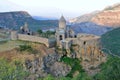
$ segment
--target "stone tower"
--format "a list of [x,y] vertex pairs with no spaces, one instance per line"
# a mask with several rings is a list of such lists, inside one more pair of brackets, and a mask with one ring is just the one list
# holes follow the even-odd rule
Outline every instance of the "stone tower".
[[66,30],[66,21],[64,17],[62,15],[59,21],[59,29],[62,29]]
[[62,45],[62,41],[64,41],[66,37],[66,32],[67,34],[66,30],[67,32],[66,27],[66,21],[64,17],[62,15],[59,21],[59,26],[56,30],[56,36],[57,46],[61,47]]
[[27,22],[25,22],[24,27],[24,31],[27,33],[29,33],[29,30]]
[[20,28],[21,32],[21,33],[30,35],[31,33],[28,27],[28,25],[26,21],[23,27],[22,25]]

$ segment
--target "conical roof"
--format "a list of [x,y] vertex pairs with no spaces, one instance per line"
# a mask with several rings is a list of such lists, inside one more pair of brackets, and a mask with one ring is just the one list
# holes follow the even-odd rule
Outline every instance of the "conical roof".
[[65,18],[63,17],[65,16],[61,16],[60,20],[58,21],[66,22]]

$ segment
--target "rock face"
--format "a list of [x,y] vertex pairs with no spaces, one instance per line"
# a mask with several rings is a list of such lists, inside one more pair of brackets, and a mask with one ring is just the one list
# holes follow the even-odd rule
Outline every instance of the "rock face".
[[71,71],[71,67],[61,62],[59,62],[61,56],[57,54],[51,54],[53,55],[49,55],[45,57],[44,56],[43,62],[44,60],[44,68],[47,73],[51,74],[56,77],[60,77],[65,76]]
[[[65,76],[71,71],[71,67],[61,62],[59,62],[61,56],[57,54],[50,54],[48,55],[43,58],[37,58],[37,57],[33,60],[29,60],[28,58],[25,62],[25,66],[26,70],[30,72],[32,76],[32,78],[36,79],[36,78],[40,77],[44,77],[48,75],[49,74],[53,75],[51,76],[60,77]],[[31,79],[31,77],[30,75],[27,79],[29,79],[27,80]]]
[[92,18],[92,22],[94,22],[100,25],[103,25],[116,27],[120,27],[120,10],[106,10],[108,11],[103,11],[94,17]]
[[[37,58],[33,59],[35,60],[31,60],[27,59],[25,62],[25,66],[26,70],[30,72],[32,74],[34,74],[33,78],[34,76],[34,78],[43,77],[47,75],[46,71],[45,73],[43,68],[44,66],[42,60],[43,59]],[[32,79],[31,78],[30,75],[28,78]]]
[[72,51],[76,54],[76,58],[80,59],[81,57],[83,60],[87,59],[89,61],[93,61],[93,58],[95,61],[95,59],[99,61],[100,61],[100,60],[103,56],[101,55],[105,55],[101,52],[101,40],[99,36],[92,35],[88,34],[78,34],[77,37],[77,39],[73,41],[73,45],[74,44],[72,47],[74,51]]
[[91,21],[92,18],[96,15],[98,15],[96,14],[100,12],[98,11],[94,11],[94,12],[87,14],[85,14],[81,16],[74,18],[69,20],[70,23],[76,23],[87,22]]
[[85,21],[90,22],[91,22],[95,23],[99,25],[101,25],[101,27],[107,26],[110,27],[120,27],[120,4],[115,4],[115,5],[107,7],[103,10],[95,13],[94,12],[89,14],[78,17],[70,20],[70,22],[75,23],[87,22]]
[[50,72],[53,76],[57,77],[61,77],[65,76],[71,71],[71,67],[63,63],[57,62],[56,62],[50,66]]
[[98,24],[103,25],[115,27],[120,27],[120,4],[114,4],[116,5],[109,6],[102,11],[94,17],[90,20]]

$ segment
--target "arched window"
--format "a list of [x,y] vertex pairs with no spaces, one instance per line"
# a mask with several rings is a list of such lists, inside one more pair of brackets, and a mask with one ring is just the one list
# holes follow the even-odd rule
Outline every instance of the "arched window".
[[63,39],[62,36],[61,34],[59,39],[62,40]]
[[86,42],[85,40],[83,44],[84,44],[85,46]]

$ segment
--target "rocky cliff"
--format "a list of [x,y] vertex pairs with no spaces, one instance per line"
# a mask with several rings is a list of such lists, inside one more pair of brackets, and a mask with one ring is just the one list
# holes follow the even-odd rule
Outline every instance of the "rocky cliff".
[[[100,13],[91,19],[91,21],[96,23],[100,25],[103,25],[115,27],[119,27],[120,25],[120,10],[107,10],[100,12]],[[120,9],[120,8],[119,7],[119,9]]]
[[87,22],[85,21],[89,22],[93,22],[104,27],[104,26],[115,27],[119,27],[120,25],[120,4],[114,4],[116,5],[109,6],[107,7],[103,10],[96,13],[95,12],[85,15],[75,18],[72,20],[70,20],[70,23],[72,21],[72,23],[76,23]]
[[98,11],[94,11],[94,12],[87,14],[85,14],[81,16],[74,18],[69,20],[70,23],[76,23],[87,22],[91,21],[92,18],[96,15],[98,15],[96,14],[100,12]]

